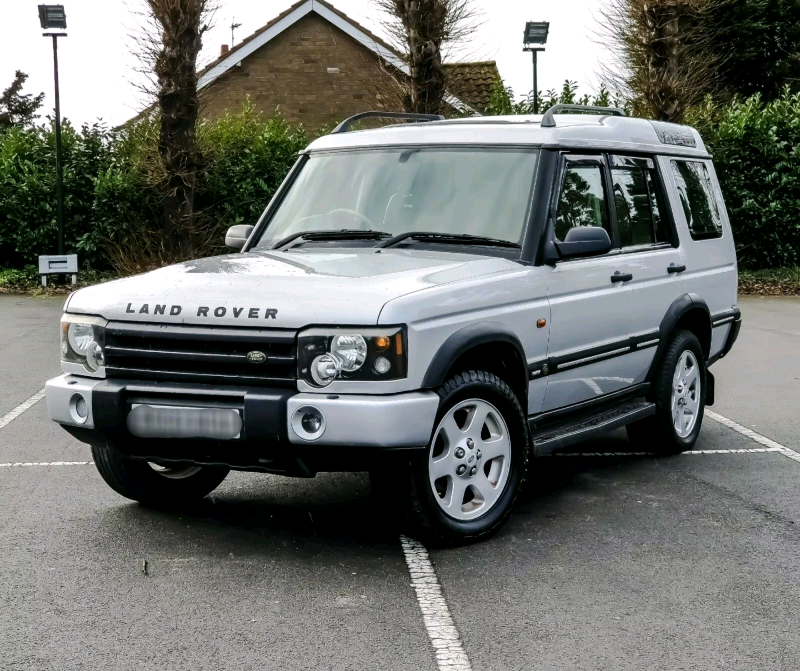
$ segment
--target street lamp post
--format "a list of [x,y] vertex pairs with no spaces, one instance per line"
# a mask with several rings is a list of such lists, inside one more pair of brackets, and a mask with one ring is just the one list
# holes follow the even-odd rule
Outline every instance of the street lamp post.
[[[67,32],[45,32],[43,36],[52,37],[54,64],[55,98],[56,161],[56,208],[58,232],[58,255],[64,255],[63,189],[63,174],[61,128],[57,38],[67,36]],[[67,30],[66,18],[63,5],[39,5],[38,9],[41,26],[43,30],[56,29]]]
[[527,22],[525,27],[524,38],[524,46],[523,51],[532,51],[533,74],[534,114],[538,114],[539,110],[538,85],[537,74],[537,55],[539,51],[544,51],[549,31],[549,22]]

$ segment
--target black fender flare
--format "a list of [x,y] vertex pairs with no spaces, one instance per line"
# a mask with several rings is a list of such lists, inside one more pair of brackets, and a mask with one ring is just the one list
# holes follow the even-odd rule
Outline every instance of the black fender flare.
[[[655,378],[657,369],[667,345],[668,339],[681,317],[691,310],[700,308],[707,316],[710,334],[712,324],[710,311],[706,302],[695,293],[686,293],[675,299],[668,309],[659,326],[659,342],[645,380],[651,383]],[[706,344],[701,343],[705,351],[710,347],[710,343]]]
[[489,343],[498,342],[510,344],[517,350],[522,368],[520,372],[527,384],[528,379],[527,362],[522,344],[517,335],[505,325],[499,322],[480,322],[465,327],[451,334],[439,348],[429,364],[422,382],[422,388],[435,389],[445,382],[445,377],[453,365],[462,354],[477,346]]

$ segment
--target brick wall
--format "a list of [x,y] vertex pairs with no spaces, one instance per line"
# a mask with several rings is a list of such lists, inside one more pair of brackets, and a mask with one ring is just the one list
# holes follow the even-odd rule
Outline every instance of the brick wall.
[[[212,118],[230,111],[237,112],[248,95],[258,111],[271,116],[277,109],[291,123],[302,123],[312,132],[327,124],[331,124],[353,114],[370,109],[395,108],[390,77],[382,70],[376,55],[315,13],[310,13],[241,62],[241,66],[232,68],[213,83],[203,94],[203,115]],[[328,71],[338,68],[338,72]]]

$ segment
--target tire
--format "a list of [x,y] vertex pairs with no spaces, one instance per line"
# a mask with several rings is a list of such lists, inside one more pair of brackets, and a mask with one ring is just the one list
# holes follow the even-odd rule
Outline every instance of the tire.
[[[665,351],[655,379],[653,399],[656,405],[656,414],[644,420],[632,423],[626,427],[630,442],[645,445],[648,450],[666,454],[672,454],[692,450],[701,428],[705,405],[706,378],[705,359],[702,348],[696,336],[688,330],[675,330]],[[683,375],[678,375],[678,365],[683,366]],[[675,421],[676,412],[681,422]],[[691,363],[691,370],[685,367]]]
[[[531,442],[527,419],[518,399],[505,382],[493,374],[481,371],[469,371],[455,375],[438,390],[440,401],[431,441],[426,450],[407,463],[408,470],[394,480],[401,486],[396,489],[405,512],[404,518],[411,534],[434,545],[456,545],[487,537],[498,529],[508,517],[527,476]],[[384,473],[373,482],[383,484],[381,496],[391,491],[391,483]]]
[[92,452],[97,469],[104,480],[112,489],[123,496],[150,506],[162,508],[175,508],[197,500],[205,496],[215,489],[227,476],[229,469],[220,467],[175,465],[175,467],[164,468],[142,461],[125,459],[111,444],[92,444]]

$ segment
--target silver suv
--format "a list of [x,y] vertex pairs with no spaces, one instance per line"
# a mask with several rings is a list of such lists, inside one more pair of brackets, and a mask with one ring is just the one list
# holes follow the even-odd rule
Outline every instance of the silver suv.
[[[153,505],[172,505],[207,495],[234,469],[309,477],[320,471],[370,471],[376,496],[401,508],[415,531],[439,542],[457,542],[490,534],[507,518],[535,457],[624,425],[635,448],[671,452],[691,449],[699,434],[705,406],[714,402],[714,379],[707,368],[731,349],[740,328],[734,241],[712,162],[695,129],[627,117],[615,109],[555,107],[542,116],[458,119],[382,113],[360,114],[305,149],[256,226],[234,226],[226,243],[240,253],[197,260],[74,292],[67,302],[61,325],[62,375],[46,383],[49,416],[90,447],[102,478],[121,495]],[[354,132],[351,124],[364,116],[395,116],[416,122]]]

